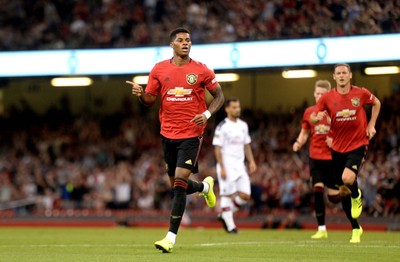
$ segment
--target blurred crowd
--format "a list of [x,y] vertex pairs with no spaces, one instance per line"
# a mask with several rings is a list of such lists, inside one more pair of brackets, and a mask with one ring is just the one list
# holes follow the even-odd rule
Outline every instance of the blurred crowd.
[[[93,48],[113,48],[166,45],[170,29],[184,25],[191,30],[193,43],[209,43],[374,34],[400,33],[400,0],[270,0],[224,0],[218,1],[180,0],[30,0],[0,0],[0,50],[23,50]],[[0,210],[10,208],[20,212],[45,212],[53,210],[84,209],[98,210],[111,209],[168,210],[172,194],[162,155],[157,115],[144,110],[137,112],[132,109],[133,98],[128,97],[116,115],[98,116],[83,112],[77,116],[71,113],[68,99],[64,98],[44,115],[36,115],[25,101],[21,101],[21,107],[7,109],[7,114],[0,117]],[[312,195],[309,179],[307,149],[297,153],[292,152],[291,145],[300,130],[302,114],[307,104],[289,114],[264,112],[259,110],[243,110],[243,119],[249,123],[258,170],[252,176],[252,201],[248,206],[249,212],[269,212],[278,209],[311,213]],[[368,159],[359,176],[359,184],[363,190],[365,212],[372,216],[391,216],[400,212],[400,93],[383,100],[383,107],[377,128],[378,132],[370,147]],[[201,152],[200,172],[195,178],[200,180],[209,175],[215,176],[215,162],[211,141],[215,126],[225,116],[221,110],[210,122],[206,130],[204,147]],[[189,208],[194,209],[207,209],[202,199],[194,194],[189,197]]]
[[[23,100],[21,109],[12,108],[7,110],[7,116],[0,119],[0,209],[12,203],[17,203],[14,210],[21,212],[45,212],[53,210],[86,209],[94,210],[115,209],[156,210],[168,210],[172,194],[165,168],[161,147],[157,115],[145,110],[139,113],[131,110],[138,101],[128,97],[116,114],[99,117],[83,112],[77,116],[70,113],[68,99],[64,98],[44,115],[36,115]],[[248,122],[253,142],[252,145],[258,169],[251,177],[252,185],[252,201],[247,207],[251,213],[270,213],[280,209],[311,214],[312,194],[309,178],[307,150],[303,150],[299,153],[292,153],[292,144],[301,128],[302,113],[307,105],[305,104],[290,113],[267,113],[257,110],[244,109],[242,118]],[[372,216],[391,216],[400,212],[400,92],[388,98],[382,99],[383,105],[377,128],[378,132],[370,147],[368,159],[359,176],[359,184],[363,191],[365,212]],[[211,140],[216,124],[226,116],[222,109],[215,117],[211,118],[205,133],[205,139],[200,158],[200,173],[192,178],[200,180],[209,175],[215,176],[215,162]],[[194,194],[189,197],[189,209],[211,212],[205,205],[203,199]],[[32,202],[18,208],[20,200]]]
[[185,26],[192,30],[192,39],[194,43],[211,43],[299,38],[326,37],[373,34],[400,33],[400,0],[251,0],[223,0],[219,1],[207,0],[87,0],[32,0],[28,1],[18,0],[0,0],[0,50],[27,50],[95,48],[116,48],[166,45],[169,41],[168,36],[171,29],[180,26]]

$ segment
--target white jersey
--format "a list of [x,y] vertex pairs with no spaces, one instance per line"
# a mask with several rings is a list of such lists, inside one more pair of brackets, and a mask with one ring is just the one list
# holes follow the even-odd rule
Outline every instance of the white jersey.
[[220,193],[222,195],[230,195],[238,191],[248,194],[250,194],[250,180],[244,162],[245,158],[244,145],[252,143],[249,134],[247,123],[239,119],[235,122],[225,118],[216,128],[213,140],[213,145],[221,147],[221,153],[226,175],[227,175],[225,179],[221,179],[221,168],[218,163],[216,167],[217,175],[219,181]]
[[224,163],[224,166],[227,165],[243,164],[245,159],[244,145],[251,143],[251,139],[249,134],[248,127],[247,123],[239,119],[235,123],[227,118],[226,118],[220,123],[219,123],[215,131],[212,144],[215,146],[220,146],[221,148],[222,159]]

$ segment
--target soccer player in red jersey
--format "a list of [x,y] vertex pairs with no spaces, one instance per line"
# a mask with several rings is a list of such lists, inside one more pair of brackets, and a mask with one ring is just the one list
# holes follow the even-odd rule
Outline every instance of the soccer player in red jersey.
[[[334,176],[335,182],[338,186],[345,185],[350,189],[351,193],[349,197],[342,197],[343,206],[347,216],[356,219],[361,215],[362,209],[361,191],[358,187],[357,180],[357,175],[366,157],[369,141],[376,133],[375,125],[378,117],[381,105],[380,101],[371,92],[364,88],[351,85],[352,73],[349,64],[337,64],[334,68],[334,72],[333,77],[336,82],[336,87],[321,97],[317,103],[315,110],[310,117],[310,121],[315,124],[319,123],[327,116],[331,117],[332,143],[332,157],[334,169]],[[353,225],[351,243],[359,243],[363,230],[360,226]],[[372,105],[371,115],[368,122],[364,105]]]
[[[161,126],[162,143],[167,170],[173,189],[174,194],[171,213],[169,230],[165,238],[155,242],[155,247],[167,253],[172,252],[178,230],[185,210],[187,194],[198,192],[205,197],[206,202],[209,207],[214,207],[216,203],[216,198],[213,191],[214,181],[211,176],[206,177],[201,183],[189,179],[190,175],[198,173],[198,158],[202,141],[202,137],[207,121],[213,113],[217,112],[224,102],[224,96],[221,88],[215,77],[214,72],[202,63],[191,59],[189,55],[192,44],[190,36],[190,31],[184,28],[177,28],[170,33],[170,46],[173,50],[173,58],[156,63],[150,73],[149,79],[145,90],[139,85],[130,81],[125,81],[132,86],[132,94],[136,95],[145,106],[152,106],[160,96],[159,118]],[[213,98],[208,108],[205,102],[205,88],[210,92]]]
[[[307,141],[310,136],[309,155],[309,164],[311,180],[313,186],[314,204],[315,214],[318,225],[318,231],[310,237],[313,239],[321,239],[329,237],[326,230],[325,219],[324,186],[328,186],[328,197],[331,202],[336,203],[340,201],[339,191],[335,187],[330,185],[329,181],[332,177],[332,163],[331,146],[332,140],[330,132],[330,120],[327,116],[315,125],[310,122],[310,115],[315,109],[315,105],[307,108],[303,115],[301,131],[293,145],[293,151],[297,153]],[[316,102],[327,92],[331,90],[331,85],[329,81],[325,80],[320,80],[315,83],[314,96]]]

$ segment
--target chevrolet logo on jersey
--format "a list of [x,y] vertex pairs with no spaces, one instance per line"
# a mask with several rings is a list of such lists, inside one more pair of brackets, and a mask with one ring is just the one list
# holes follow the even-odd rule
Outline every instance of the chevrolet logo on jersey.
[[350,100],[352,101],[351,102],[354,107],[358,107],[360,104],[360,98],[354,98]]
[[314,128],[315,133],[318,134],[328,134],[330,129],[330,126],[322,124],[318,125],[317,124]]
[[347,117],[352,116],[356,114],[356,110],[354,110],[344,109],[336,113],[336,117]]
[[192,89],[186,89],[182,87],[176,87],[172,89],[167,90],[167,94],[171,95],[175,95],[177,97],[182,97],[186,95],[190,95],[192,93]]
[[192,74],[187,74],[186,76],[186,80],[188,84],[192,85],[196,83],[198,78],[199,77],[195,74],[191,73]]

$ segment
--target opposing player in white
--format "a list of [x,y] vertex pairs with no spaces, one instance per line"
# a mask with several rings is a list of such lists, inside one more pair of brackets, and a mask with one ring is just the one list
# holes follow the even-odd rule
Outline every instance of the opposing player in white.
[[245,157],[249,164],[249,173],[253,173],[257,168],[250,145],[251,141],[247,123],[240,119],[241,108],[240,101],[236,98],[230,98],[225,101],[225,109],[227,116],[216,128],[213,140],[214,150],[217,163],[216,169],[217,173],[220,192],[220,201],[221,213],[218,218],[222,222],[225,229],[228,233],[237,233],[237,228],[234,221],[233,215],[238,209],[249,201],[251,196],[251,189],[250,180],[245,163]]

